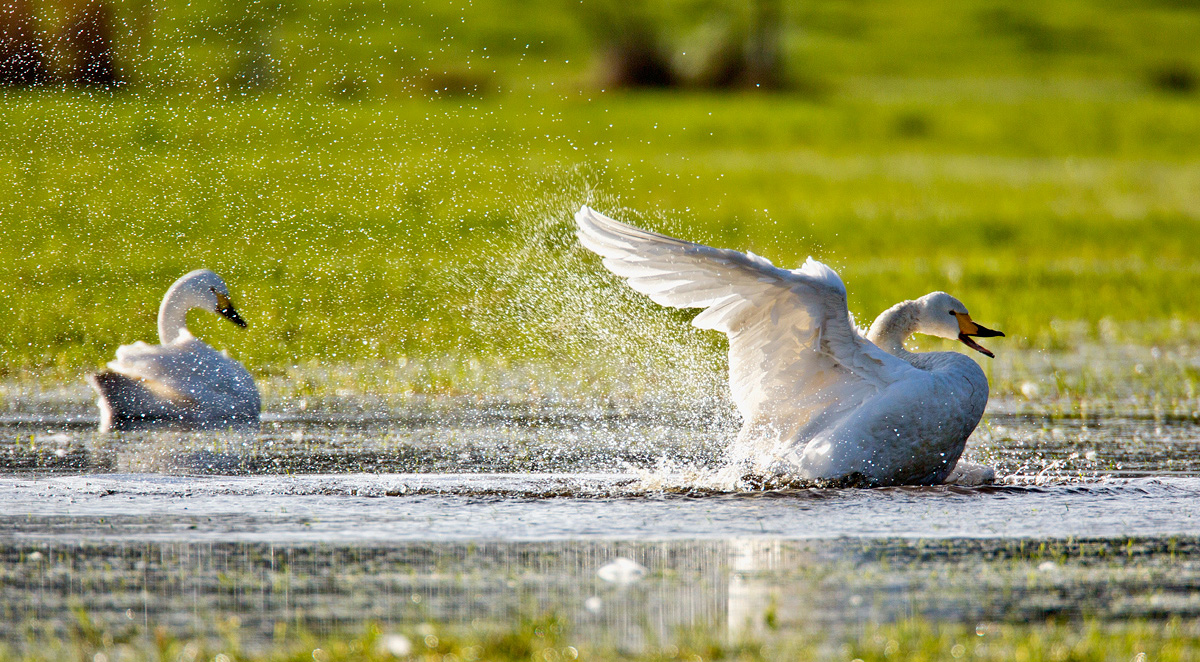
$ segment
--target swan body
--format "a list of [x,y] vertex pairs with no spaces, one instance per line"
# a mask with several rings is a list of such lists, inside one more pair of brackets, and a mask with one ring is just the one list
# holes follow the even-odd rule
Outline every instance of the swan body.
[[108,370],[87,377],[99,396],[97,403],[101,411],[100,431],[125,430],[164,426],[187,429],[205,429],[258,426],[260,410],[260,397],[252,376],[241,364],[196,338],[186,328],[186,314],[190,309],[199,308],[217,313],[244,328],[246,324],[232,306],[226,285],[216,273],[203,269],[185,274],[169,288],[160,307],[158,317],[159,345],[151,345],[141,341],[119,347],[115,359],[107,364]]
[[575,216],[581,245],[604,257],[604,266],[661,305],[704,309],[693,321],[693,326],[721,331],[728,335],[730,390],[744,423],[731,452],[734,463],[752,475],[785,480],[840,481],[871,485],[938,484],[957,478],[980,483],[995,475],[983,466],[955,467],[969,437],[982,417],[989,396],[986,376],[975,360],[956,352],[910,353],[902,345],[915,331],[957,340],[989,356],[993,355],[971,338],[1004,335],[975,324],[962,302],[940,291],[898,304],[879,316],[866,335],[856,328],[848,311],[845,286],[833,270],[811,258],[796,270],[781,269],[755,254],[708,247],[643,230],[608,218],[584,206]]

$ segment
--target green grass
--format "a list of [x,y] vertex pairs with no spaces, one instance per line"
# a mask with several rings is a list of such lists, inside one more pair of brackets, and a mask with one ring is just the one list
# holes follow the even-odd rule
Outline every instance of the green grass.
[[[393,365],[406,360],[540,361],[583,373],[598,355],[663,366],[685,353],[693,366],[720,360],[720,339],[686,329],[687,313],[663,312],[615,284],[573,241],[570,216],[585,201],[624,219],[699,241],[758,252],[781,264],[796,265],[811,253],[837,269],[849,287],[851,308],[863,324],[893,302],[942,288],[965,300],[978,320],[1009,333],[994,349],[1065,349],[1111,339],[1106,329],[1121,328],[1123,343],[1186,344],[1200,318],[1200,298],[1190,296],[1200,270],[1200,95],[1157,90],[1146,73],[1162,62],[1190,63],[1195,57],[1188,34],[1200,13],[1178,7],[1064,2],[1010,11],[979,3],[807,7],[790,18],[789,62],[821,70],[826,94],[614,93],[586,83],[596,60],[593,39],[566,8],[550,12],[570,28],[542,47],[542,64],[522,49],[494,56],[501,92],[443,98],[412,90],[331,97],[298,73],[267,94],[231,97],[165,80],[113,95],[60,91],[6,94],[0,100],[0,176],[9,184],[0,190],[0,312],[0,377],[72,381],[103,363],[121,343],[154,339],[154,315],[165,287],[187,270],[207,265],[225,276],[251,329],[242,332],[214,317],[193,313],[193,330],[267,378],[304,365]],[[504,12],[486,3],[464,11],[438,63],[498,40],[481,25]],[[178,18],[173,4],[161,23],[221,52],[202,20]],[[296,29],[333,37],[298,5],[279,23],[283,49]],[[513,17],[512,34],[536,42],[533,16]],[[452,376],[430,380],[429,390],[454,390]],[[702,20],[675,25],[681,44]],[[369,53],[355,40],[342,55],[351,59]],[[412,38],[434,38],[416,22]]]
[[1054,622],[1027,624],[939,624],[921,619],[867,625],[840,638],[771,634],[765,640],[726,638],[703,629],[680,632],[671,640],[639,649],[613,644],[593,644],[573,640],[569,626],[554,617],[520,622],[507,629],[480,630],[431,624],[385,629],[373,624],[359,634],[323,636],[292,632],[281,623],[271,644],[242,644],[236,620],[223,623],[221,640],[191,640],[159,627],[150,636],[131,630],[114,632],[95,624],[83,613],[69,636],[35,636],[26,642],[27,652],[0,649],[0,660],[27,662],[67,659],[147,661],[186,660],[361,662],[406,659],[427,661],[614,660],[645,662],[728,660],[812,660],[831,659],[914,662],[951,659],[988,661],[1037,660],[1119,661],[1148,658],[1165,662],[1193,659],[1200,637],[1177,621],[1121,625]]

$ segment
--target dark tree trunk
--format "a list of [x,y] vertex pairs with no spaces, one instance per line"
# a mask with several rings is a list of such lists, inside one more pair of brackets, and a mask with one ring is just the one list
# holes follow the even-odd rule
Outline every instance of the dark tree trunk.
[[758,0],[755,4],[755,15],[747,45],[746,60],[746,84],[759,87],[777,89],[783,86],[784,79],[783,72],[782,41],[783,8],[781,0]]
[[655,35],[649,32],[631,31],[610,48],[610,84],[621,87],[638,88],[664,88],[674,86],[678,81],[668,58],[658,43]]
[[69,51],[74,58],[71,76],[72,82],[83,85],[106,87],[116,86],[121,82],[115,64],[113,54],[113,15],[108,5],[100,0],[89,0],[69,25],[65,41]]
[[43,40],[38,28],[36,19],[27,0],[0,0],[0,85],[11,87],[31,86],[48,82],[49,76],[43,51]]
[[780,89],[785,85],[782,45],[783,9],[781,0],[755,0],[752,4],[752,14],[748,25],[735,25],[720,48],[715,51],[705,70],[701,74],[698,82],[702,86],[720,89],[729,88],[747,88]]

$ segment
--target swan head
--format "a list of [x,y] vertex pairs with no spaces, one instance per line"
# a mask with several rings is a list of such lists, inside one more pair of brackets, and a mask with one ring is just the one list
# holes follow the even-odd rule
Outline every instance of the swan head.
[[171,291],[179,290],[184,296],[189,308],[199,308],[213,312],[244,328],[248,326],[233,306],[228,288],[219,275],[209,269],[200,269],[188,273],[182,277],[172,286]]
[[1002,332],[986,328],[973,321],[965,305],[953,296],[943,292],[935,292],[926,295],[917,300],[918,306],[918,331],[930,335],[959,341],[968,347],[989,357],[994,357],[994,354],[974,341],[974,337],[1004,337]]
[[221,277],[211,270],[201,269],[186,274],[180,281],[187,280],[192,289],[198,294],[198,299],[193,303],[194,307],[201,308],[208,310],[224,317],[244,329],[248,325],[240,316],[233,306],[228,288]]
[[186,314],[189,309],[198,308],[213,312],[244,328],[248,325],[240,316],[232,304],[228,288],[222,279],[214,271],[201,269],[190,272],[177,280],[168,290],[159,311],[159,330],[161,342],[167,344],[175,342],[186,330]]

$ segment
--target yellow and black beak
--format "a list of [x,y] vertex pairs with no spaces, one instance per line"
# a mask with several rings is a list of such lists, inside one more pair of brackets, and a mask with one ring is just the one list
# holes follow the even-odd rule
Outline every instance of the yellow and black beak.
[[974,341],[971,337],[1003,337],[1004,333],[981,326],[972,320],[968,314],[955,312],[960,331],[958,338],[965,345],[991,358],[994,358],[994,354]]
[[245,329],[248,325],[240,316],[234,308],[229,298],[223,294],[217,293],[218,307],[216,312],[241,327]]

